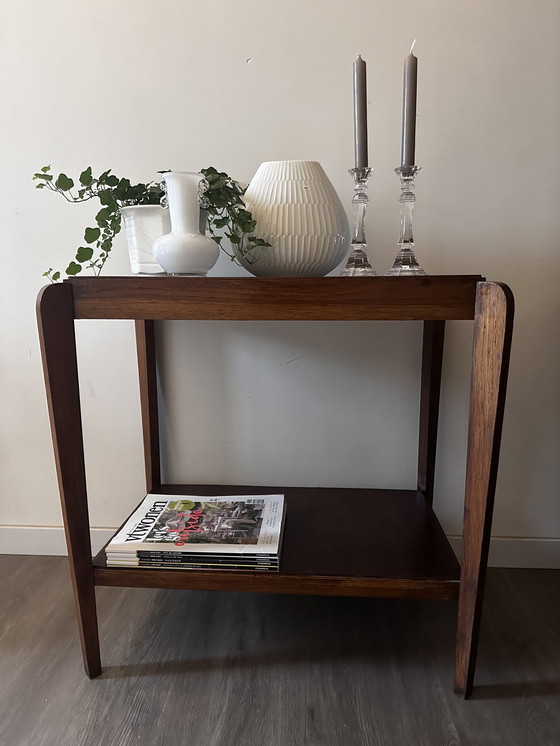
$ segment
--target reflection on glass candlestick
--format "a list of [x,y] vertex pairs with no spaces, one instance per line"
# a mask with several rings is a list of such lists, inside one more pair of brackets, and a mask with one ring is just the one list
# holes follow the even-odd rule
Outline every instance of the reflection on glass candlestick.
[[426,274],[417,261],[414,251],[414,242],[412,226],[412,214],[415,202],[414,185],[414,180],[421,167],[415,166],[402,166],[394,170],[401,182],[401,195],[399,201],[401,208],[401,223],[400,236],[398,241],[399,251],[392,266],[386,275],[413,275]]
[[367,255],[367,244],[365,234],[365,216],[368,203],[367,189],[369,176],[373,173],[373,169],[366,167],[357,168],[348,170],[354,179],[354,195],[352,200],[354,217],[353,234],[351,245],[351,252],[346,265],[340,276],[374,276],[378,273],[372,268]]

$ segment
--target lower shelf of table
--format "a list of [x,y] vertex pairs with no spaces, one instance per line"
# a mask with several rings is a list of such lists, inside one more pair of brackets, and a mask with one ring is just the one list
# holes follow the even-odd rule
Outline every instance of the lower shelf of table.
[[400,490],[203,485],[163,485],[157,492],[168,494],[221,495],[283,493],[287,502],[286,521],[279,572],[220,572],[160,569],[106,567],[103,549],[94,560],[95,585],[127,587],[240,591],[321,595],[400,597],[457,599],[459,583],[459,565],[433,510],[416,490]]

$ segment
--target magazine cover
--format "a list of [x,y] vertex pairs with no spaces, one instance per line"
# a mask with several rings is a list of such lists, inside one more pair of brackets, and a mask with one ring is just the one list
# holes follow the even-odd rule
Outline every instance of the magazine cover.
[[112,555],[121,551],[125,553],[136,552],[140,550],[185,552],[199,554],[213,553],[246,554],[278,553],[284,509],[284,495],[259,495],[210,497],[183,495],[179,496],[148,494],[123,527],[107,545],[106,553]]

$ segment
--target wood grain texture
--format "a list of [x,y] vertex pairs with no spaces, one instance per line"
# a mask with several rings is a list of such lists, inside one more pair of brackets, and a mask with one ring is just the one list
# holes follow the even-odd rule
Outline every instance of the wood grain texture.
[[59,488],[77,612],[86,672],[92,678],[100,673],[100,662],[93,574],[90,558],[91,552],[83,446],[73,312],[72,291],[70,285],[56,284],[44,288],[37,301],[37,311],[40,342]]
[[155,349],[155,326],[154,321],[146,320],[136,320],[135,325],[140,396],[146,482],[146,492],[157,492],[161,483],[160,447],[159,430],[157,383],[156,354]]
[[334,277],[322,278],[192,278],[166,276],[145,278],[133,277],[77,278],[65,281],[73,287],[76,318],[247,320],[418,320],[472,319],[477,282],[481,276],[440,276],[349,278]]
[[427,601],[293,596],[108,588],[97,588],[104,656],[103,674],[92,682],[82,675],[66,557],[0,557],[0,647],[0,743],[10,746],[179,746],[501,746],[558,746],[560,685],[560,571],[489,569],[477,667],[477,685],[469,703],[455,697],[452,690],[452,668],[455,627],[454,603]]
[[[140,588],[162,588],[178,590],[242,591],[260,593],[375,597],[386,598],[452,599],[457,597],[458,581],[446,580],[416,579],[363,578],[328,576],[299,576],[280,573],[222,572],[205,572],[135,568],[95,567],[95,583],[100,586]],[[102,563],[101,556],[97,562]]]
[[445,327],[445,321],[425,321],[423,332],[422,365],[421,374],[421,392],[419,426],[418,483],[418,488],[431,506],[433,500],[438,425]]
[[475,315],[473,347],[473,365],[471,382],[463,536],[463,549],[458,614],[455,683],[455,691],[467,698],[472,692],[478,635],[480,624],[494,501],[512,334],[514,306],[511,291],[506,286],[495,283],[485,282],[478,285]]

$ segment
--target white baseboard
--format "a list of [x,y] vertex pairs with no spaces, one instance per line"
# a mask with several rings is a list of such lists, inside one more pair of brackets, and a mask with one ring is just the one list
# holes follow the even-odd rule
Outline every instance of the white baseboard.
[[[493,537],[491,541],[489,561],[489,566],[494,567],[560,569],[560,539],[552,538],[503,537]],[[63,529],[59,527],[0,526],[0,554],[45,555],[63,556],[67,554]],[[115,530],[104,528],[92,528],[91,533],[92,551],[95,555],[112,536]],[[461,536],[448,536],[449,540],[457,556],[460,556],[461,546]]]
[[[560,569],[560,538],[506,537],[491,537],[488,566],[493,567],[524,568]],[[447,536],[456,555],[460,558],[462,538],[458,536]]]
[[[0,554],[40,555],[47,556],[66,556],[67,552],[64,531],[62,527],[19,526],[0,526]],[[113,535],[116,529],[105,528],[101,529],[91,528],[92,553],[95,555]]]

